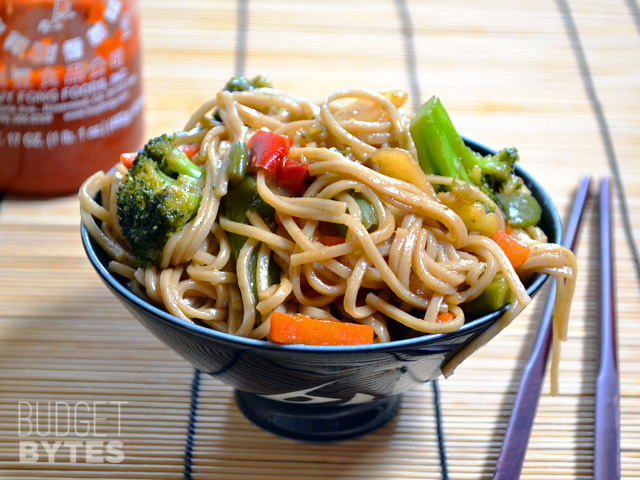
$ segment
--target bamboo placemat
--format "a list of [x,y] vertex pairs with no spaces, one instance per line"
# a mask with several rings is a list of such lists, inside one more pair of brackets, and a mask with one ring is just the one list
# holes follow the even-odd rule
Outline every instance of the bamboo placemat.
[[[179,130],[192,111],[219,89],[232,73],[263,74],[281,89],[318,100],[339,88],[402,89],[416,96],[409,110],[433,94],[440,95],[461,132],[494,147],[518,146],[524,167],[545,186],[565,219],[574,190],[582,174],[613,177],[621,388],[622,478],[640,478],[640,331],[637,327],[639,301],[640,171],[635,160],[640,151],[640,11],[635,0],[575,0],[499,2],[390,0],[305,2],[281,1],[142,0],[147,134]],[[0,206],[0,478],[236,479],[291,478],[491,479],[519,380],[542,310],[545,292],[509,327],[446,380],[438,381],[439,392],[428,384],[406,395],[398,416],[384,428],[361,439],[333,445],[309,445],[275,437],[250,424],[235,407],[232,389],[197,372],[143,329],[114,299],[91,269],[80,244],[78,204],[74,197],[40,200],[4,198]],[[598,286],[597,217],[590,209],[578,247],[579,281],[572,313],[570,339],[563,349],[561,395],[551,398],[545,384],[522,475],[526,479],[593,478],[593,426]],[[19,443],[23,441],[82,441],[75,454],[63,444],[51,463],[41,446],[39,462],[20,462]],[[57,431],[25,414],[37,405],[44,417],[48,406],[64,417],[67,407],[72,413],[71,432]],[[103,442],[94,446],[93,463],[86,461],[86,441]],[[29,417],[39,429],[26,434]],[[105,445],[118,441],[110,457]]]

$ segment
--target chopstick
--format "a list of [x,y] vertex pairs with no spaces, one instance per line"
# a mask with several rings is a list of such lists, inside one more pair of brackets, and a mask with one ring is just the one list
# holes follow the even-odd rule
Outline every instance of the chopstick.
[[614,260],[612,244],[610,194],[608,179],[603,179],[600,184],[599,212],[600,230],[600,311],[598,371],[596,383],[594,478],[619,479],[621,474],[620,469],[620,437],[619,376],[617,358],[616,323],[614,289]]
[[[556,287],[555,278],[553,280],[533,350],[522,377],[500,455],[498,459],[494,473],[493,480],[507,480],[519,478],[524,460],[531,430],[536,412],[549,353],[552,335],[552,318]],[[572,210],[562,245],[573,250],[575,244],[589,192],[590,178],[587,176],[582,179],[577,190]]]

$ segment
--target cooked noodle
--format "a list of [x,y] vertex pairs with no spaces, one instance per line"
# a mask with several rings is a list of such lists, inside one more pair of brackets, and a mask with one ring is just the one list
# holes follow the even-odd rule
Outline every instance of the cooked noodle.
[[[400,148],[417,157],[408,129],[410,119],[399,109],[397,97],[363,90],[344,90],[331,94],[320,105],[270,88],[238,92],[222,91],[196,111],[184,129],[191,132],[178,137],[178,143],[201,143],[194,161],[204,166],[206,172],[203,196],[196,217],[167,241],[159,267],[140,267],[119,229],[116,200],[117,189],[127,172],[120,166],[109,175],[99,171],[87,180],[79,192],[83,222],[92,237],[112,259],[110,270],[128,279],[133,291],[160,305],[176,317],[231,334],[268,340],[270,312],[300,313],[315,318],[356,322],[373,326],[377,342],[393,341],[392,321],[424,334],[452,332],[463,326],[466,317],[460,305],[479,296],[499,271],[503,273],[515,297],[507,314],[444,368],[447,375],[469,353],[503,328],[531,301],[522,282],[536,272],[552,274],[559,280],[554,322],[554,361],[552,372],[557,374],[558,340],[566,340],[570,301],[575,285],[576,262],[570,250],[547,242],[540,228],[516,229],[512,234],[531,248],[531,258],[515,270],[495,241],[470,231],[457,213],[443,204],[431,186],[424,188],[370,169],[367,159],[381,147]],[[280,224],[269,224],[255,212],[247,212],[248,224],[235,222],[226,217],[221,201],[229,186],[227,171],[230,146],[237,141],[245,141],[260,127],[292,138],[289,156],[308,163],[311,182],[299,197],[291,197],[260,169],[257,174],[257,189],[263,200],[275,209]],[[326,246],[319,241],[322,223],[341,224],[347,233],[343,243]],[[379,222],[370,232],[361,223],[362,212],[349,192],[357,192],[372,205]],[[248,262],[254,251],[257,255],[257,299],[251,291]],[[249,237],[234,262],[228,233]],[[272,285],[268,279],[269,262],[276,262],[280,268],[280,280]],[[452,178],[426,176],[428,184],[452,184]],[[453,319],[438,323],[438,314],[452,312]],[[477,189],[476,194],[489,204],[492,200]],[[211,111],[215,110],[223,121],[212,121]]]

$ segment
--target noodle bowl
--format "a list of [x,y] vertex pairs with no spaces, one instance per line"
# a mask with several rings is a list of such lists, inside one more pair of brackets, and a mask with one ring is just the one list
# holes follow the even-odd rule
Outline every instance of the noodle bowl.
[[[247,91],[221,91],[194,113],[176,142],[201,145],[193,160],[205,168],[205,185],[196,216],[166,242],[159,265],[140,266],[118,223],[117,193],[128,172],[120,163],[111,173],[98,172],[88,179],[79,192],[83,225],[111,259],[109,270],[127,279],[131,292],[160,306],[177,318],[236,336],[268,340],[272,311],[304,315],[312,318],[370,324],[379,343],[395,340],[394,333],[400,330],[414,335],[455,332],[465,323],[465,304],[481,295],[498,272],[503,274],[514,296],[506,315],[461,354],[460,361],[507,325],[531,300],[523,282],[536,273],[555,275],[558,281],[554,329],[554,351],[559,352],[557,341],[566,339],[569,308],[575,282],[575,256],[566,248],[550,243],[540,227],[516,228],[511,234],[530,248],[531,256],[516,270],[500,247],[490,238],[468,229],[460,215],[443,203],[433,185],[450,185],[458,180],[426,175],[421,179],[395,178],[375,169],[370,158],[382,149],[398,149],[417,159],[416,149],[409,133],[410,119],[400,109],[405,97],[395,91],[382,94],[360,89],[343,90],[330,94],[320,105],[268,87]],[[231,187],[228,174],[230,150],[234,142],[247,141],[260,129],[289,137],[292,145],[288,157],[308,165],[309,177],[299,194],[293,195],[262,168],[255,173],[257,193],[276,212],[275,222],[250,210],[246,212],[247,223],[232,220],[228,215],[223,202]],[[368,229],[364,224],[362,205],[354,196],[354,191],[374,209],[377,225]],[[327,224],[345,231],[344,241],[334,244],[323,241]],[[235,259],[229,235],[248,237]],[[281,275],[275,282],[269,277],[270,265],[276,264]],[[438,321],[441,313],[451,313],[447,322]],[[451,373],[458,362],[450,362],[445,374]],[[249,262],[256,258],[255,279]],[[554,354],[553,373],[557,371],[557,353]],[[211,118],[214,111],[220,121]]]

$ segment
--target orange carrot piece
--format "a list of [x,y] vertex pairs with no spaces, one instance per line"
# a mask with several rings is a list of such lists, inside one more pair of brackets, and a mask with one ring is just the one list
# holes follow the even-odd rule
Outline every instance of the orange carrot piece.
[[319,320],[308,317],[277,312],[272,312],[270,322],[270,340],[277,343],[332,346],[341,345],[360,345],[373,343],[374,332],[372,326],[353,323],[335,322],[328,320]]
[[512,236],[499,230],[491,239],[496,242],[505,253],[514,268],[519,266],[527,260],[530,256],[530,249]]
[[192,143],[190,144],[180,145],[178,148],[186,154],[189,159],[192,159],[195,154],[199,152],[200,148],[200,144],[196,143]]
[[441,312],[437,314],[436,323],[445,323],[455,318],[454,314],[450,312]]
[[505,222],[505,232],[510,235],[512,234],[513,230],[513,229],[510,224]]
[[123,165],[128,169],[130,169],[134,161],[137,156],[137,152],[133,152],[129,153],[122,153],[120,156],[120,160]]

